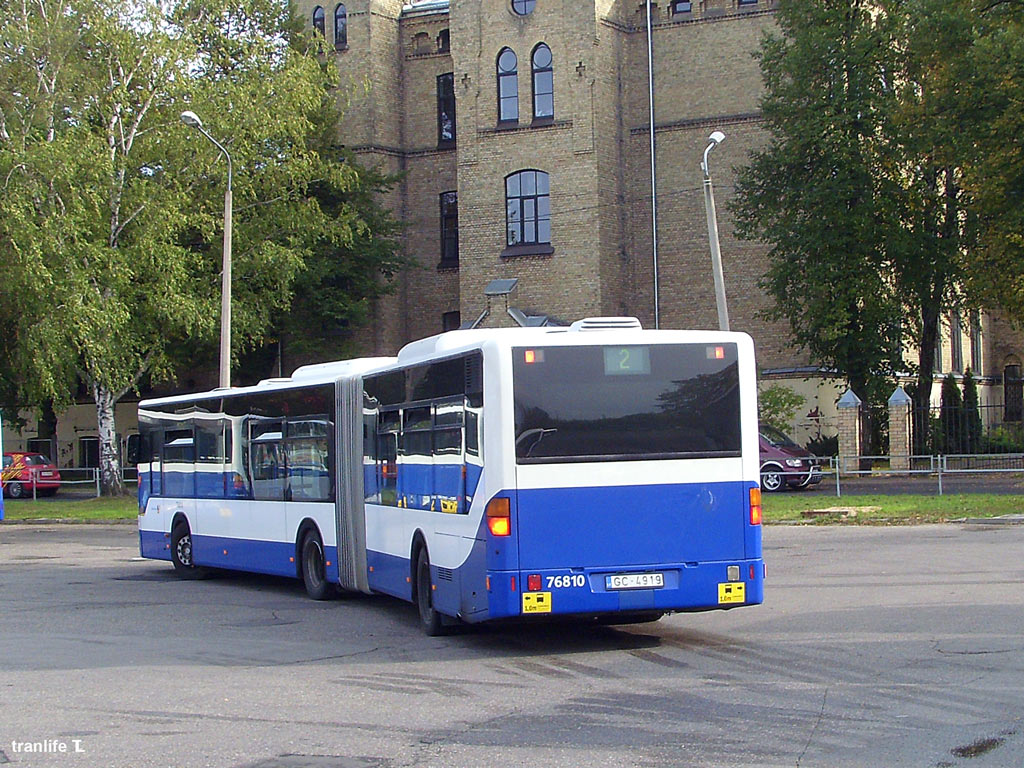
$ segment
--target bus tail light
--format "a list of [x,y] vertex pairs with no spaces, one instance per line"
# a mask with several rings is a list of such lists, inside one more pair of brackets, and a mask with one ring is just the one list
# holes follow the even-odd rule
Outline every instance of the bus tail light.
[[497,497],[490,500],[487,505],[486,510],[487,525],[491,534],[496,537],[505,537],[510,536],[511,532],[510,513],[510,500],[506,497]]
[[756,487],[750,489],[749,494],[750,525],[761,525],[762,521],[762,510],[761,489]]

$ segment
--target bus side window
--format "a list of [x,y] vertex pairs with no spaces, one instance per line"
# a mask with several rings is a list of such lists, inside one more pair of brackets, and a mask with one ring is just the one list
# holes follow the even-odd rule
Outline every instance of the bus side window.
[[163,496],[191,498],[195,496],[195,450],[193,429],[177,429],[165,431],[163,448],[162,479]]
[[282,443],[282,423],[278,421],[250,422],[250,462],[252,481],[253,499],[284,501],[287,481],[287,468]]
[[480,458],[480,439],[479,428],[480,426],[479,413],[471,408],[467,408],[466,413],[466,451],[467,455]]
[[402,416],[402,429],[399,447],[397,490],[400,505],[410,508],[429,510],[434,502],[432,460],[432,408],[428,405],[404,408]]
[[397,474],[398,440],[400,421],[400,415],[399,410],[380,412],[377,427],[376,472],[378,485],[380,489],[380,503],[386,505],[397,506]]

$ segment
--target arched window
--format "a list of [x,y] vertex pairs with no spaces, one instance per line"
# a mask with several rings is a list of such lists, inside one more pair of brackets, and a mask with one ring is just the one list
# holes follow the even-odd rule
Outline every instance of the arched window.
[[509,48],[503,48],[499,54],[497,61],[498,100],[498,116],[499,122],[511,122],[518,121],[518,85],[517,58],[514,52]]
[[313,11],[312,19],[315,32],[321,36],[325,36],[325,13],[323,7],[319,6],[316,6]]
[[534,49],[532,57],[533,103],[533,119],[553,118],[553,80],[552,55],[549,47],[543,43],[539,43]]
[[527,15],[533,11],[535,6],[535,0],[512,0],[512,10],[518,15]]
[[347,12],[346,7],[343,3],[339,3],[335,8],[334,17],[334,38],[336,50],[341,50],[347,48]]
[[507,246],[550,243],[551,232],[550,215],[549,178],[547,173],[539,170],[524,170],[508,175],[505,180],[506,195]]

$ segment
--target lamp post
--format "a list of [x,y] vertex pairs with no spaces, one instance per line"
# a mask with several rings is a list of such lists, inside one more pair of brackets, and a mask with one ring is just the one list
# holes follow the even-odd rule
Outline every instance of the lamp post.
[[651,187],[651,208],[653,287],[654,300],[653,304],[655,330],[660,327],[659,269],[656,182],[656,150],[655,127],[654,94],[653,39],[652,30],[652,0],[647,0],[646,5],[647,46],[648,62],[649,130],[650,167]]
[[195,128],[214,144],[225,156],[228,170],[224,209],[223,259],[222,274],[219,388],[230,388],[231,332],[231,281],[232,259],[231,249],[232,245],[232,163],[230,155],[224,146],[210,135],[203,127],[201,120],[194,112],[186,111],[179,115],[183,123]]
[[730,330],[718,233],[717,219],[713,194],[712,183],[708,163],[710,151],[724,140],[725,136],[721,131],[714,131],[709,137],[709,143],[704,151],[701,166],[703,174],[703,185],[712,262],[716,297],[716,303],[720,330],[726,331]]

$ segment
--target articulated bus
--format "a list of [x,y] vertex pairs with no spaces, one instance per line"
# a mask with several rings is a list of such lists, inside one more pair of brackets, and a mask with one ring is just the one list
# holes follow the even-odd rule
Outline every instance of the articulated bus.
[[425,632],[438,635],[456,624],[529,617],[585,617],[608,623],[652,621],[669,612],[723,609],[762,603],[764,578],[753,341],[741,332],[643,330],[633,318],[593,318],[565,327],[457,330],[408,344],[393,358],[371,358],[301,367],[289,379],[140,402],[139,524],[141,556],[169,560],[182,578],[195,578],[210,567],[301,578],[310,597],[323,600],[338,589],[391,595],[415,603]]

